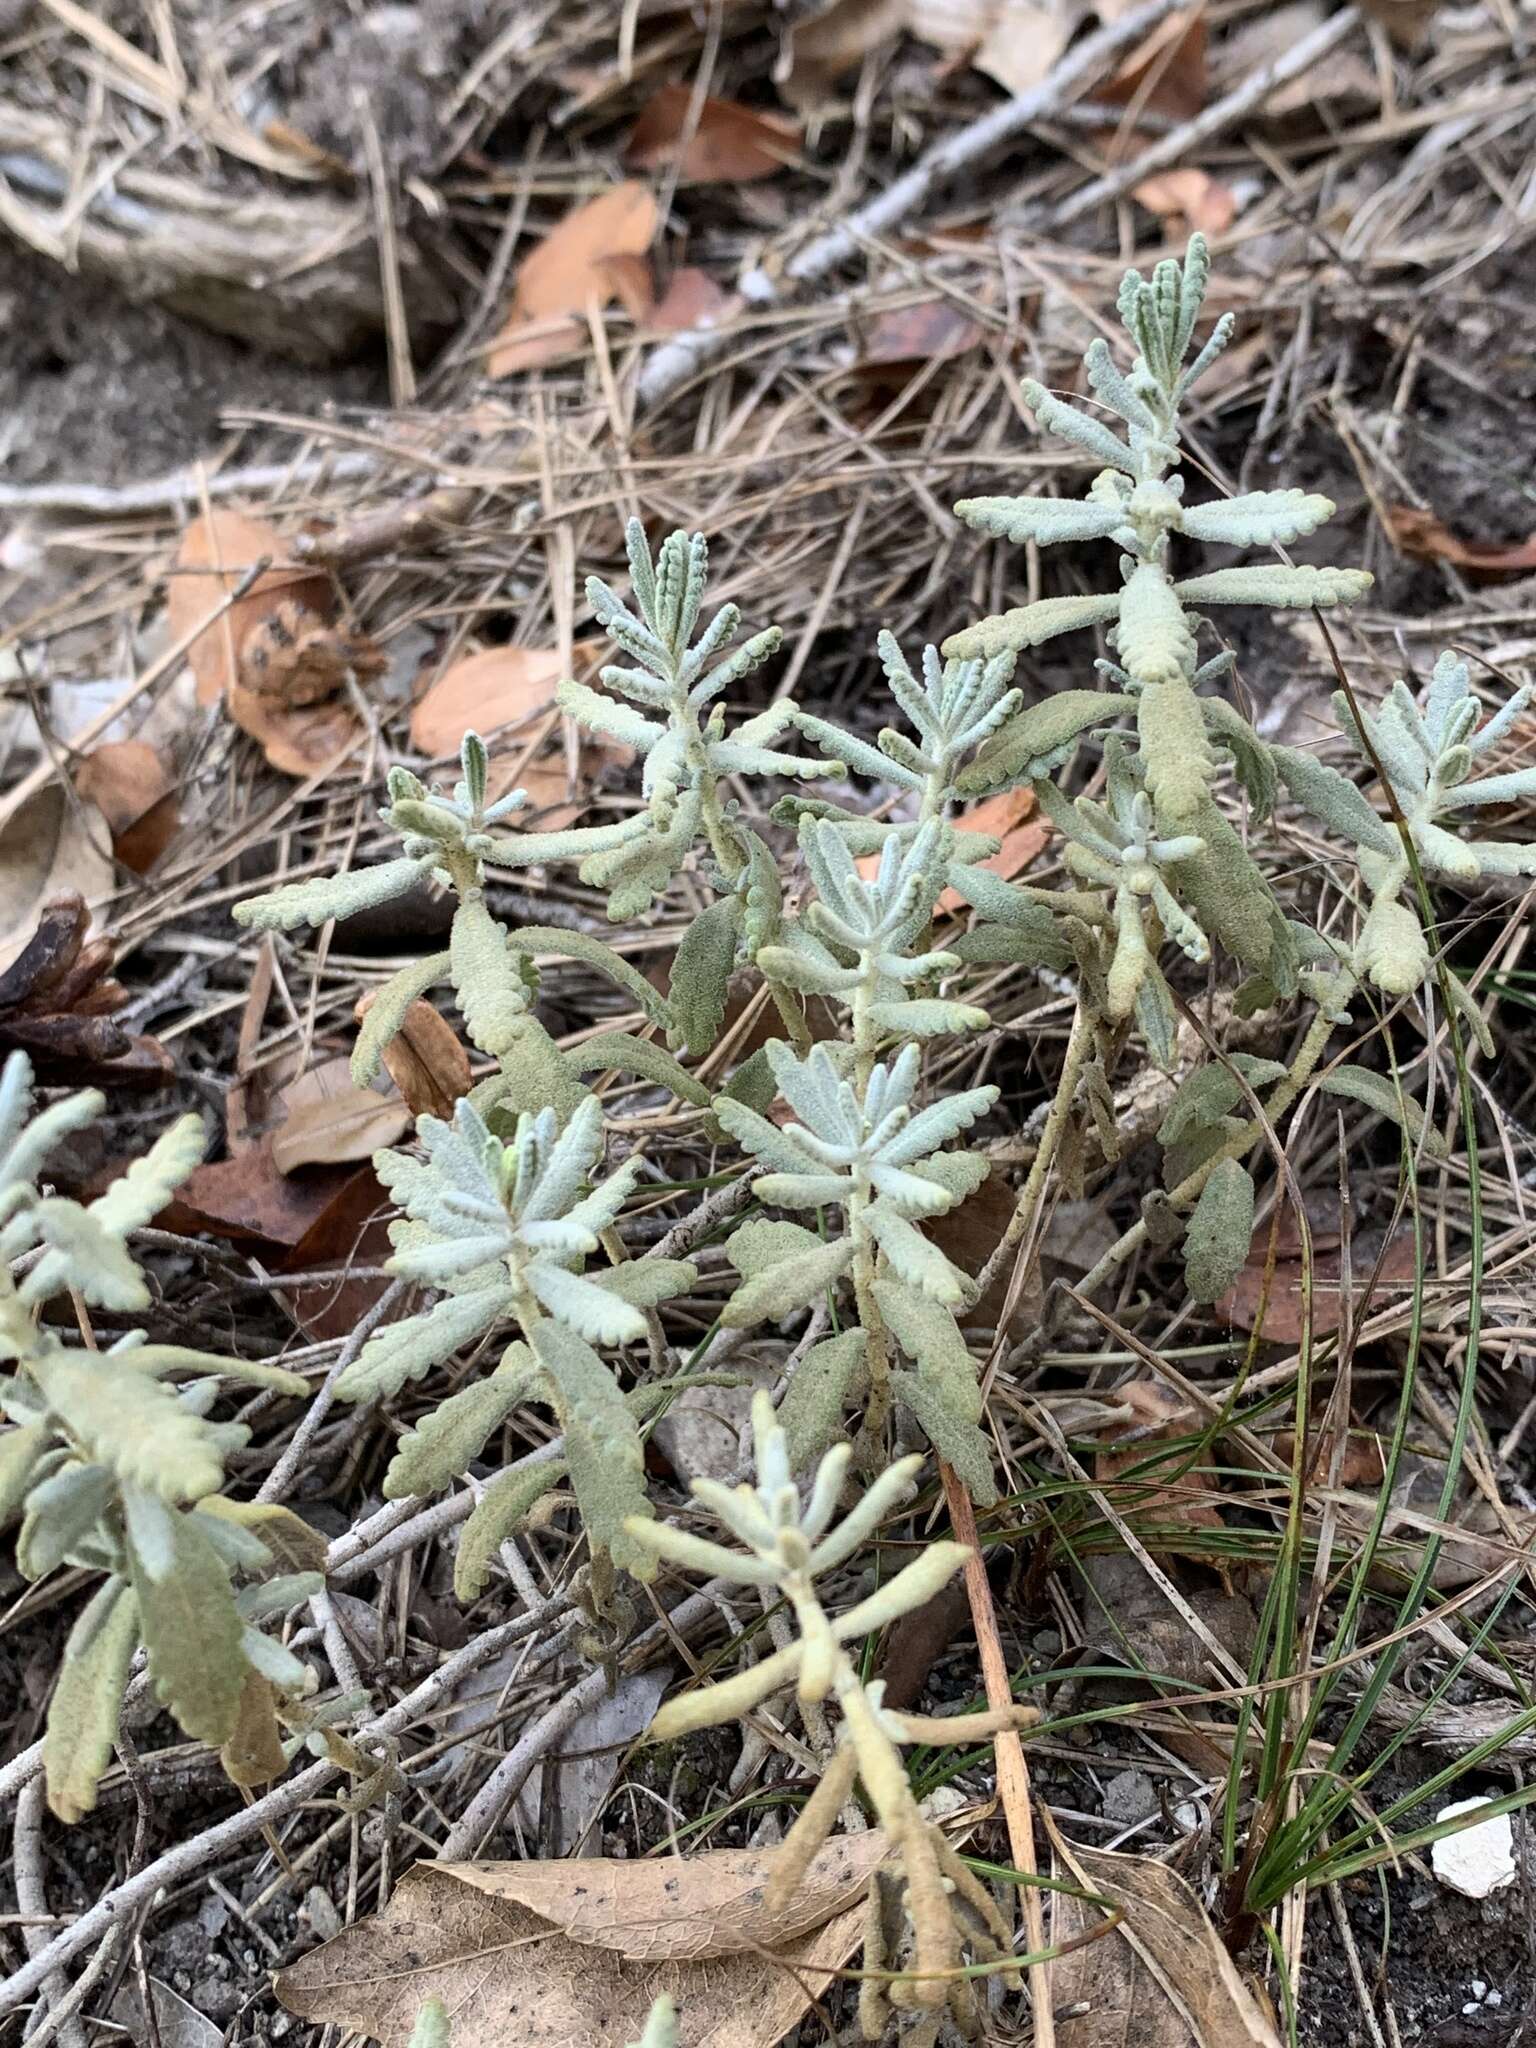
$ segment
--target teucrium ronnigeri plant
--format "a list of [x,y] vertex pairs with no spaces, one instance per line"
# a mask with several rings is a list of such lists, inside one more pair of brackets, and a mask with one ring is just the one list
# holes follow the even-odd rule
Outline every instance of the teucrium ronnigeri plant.
[[768,1890],[769,1910],[792,1898],[811,1860],[830,1834],[856,1782],[862,1782],[878,1821],[890,1837],[900,1876],[899,1887],[877,1881],[872,1890],[865,1949],[866,1971],[911,1969],[888,1986],[873,1975],[865,1981],[859,2014],[866,2039],[879,2038],[890,2006],[931,2010],[949,2004],[967,2033],[974,2025],[973,1986],[954,1971],[967,1947],[983,1962],[1004,1957],[1009,1935],[993,1901],[917,1806],[899,1750],[904,1743],[962,1741],[1034,1720],[1032,1709],[934,1720],[887,1710],[881,1682],[864,1683],[846,1645],[923,1605],[947,1584],[969,1553],[955,1542],[931,1543],[875,1592],[834,1618],[826,1612],[816,1581],[852,1559],[909,1492],[922,1458],[905,1457],[879,1476],[841,1522],[835,1519],[851,1453],[837,1445],[822,1459],[804,1503],[769,1399],[760,1391],[752,1404],[757,1484],[732,1488],[705,1478],[691,1483],[696,1500],[745,1548],[745,1554],[652,1519],[631,1524],[634,1543],[688,1570],[779,1593],[790,1607],[798,1640],[729,1679],[682,1695],[663,1707],[650,1727],[656,1741],[739,1717],[792,1684],[805,1705],[835,1699],[841,1716],[833,1759],[779,1851]]
[[283,1612],[322,1582],[304,1573],[236,1591],[234,1579],[316,1562],[325,1544],[285,1509],[249,1507],[220,1497],[226,1456],[249,1438],[245,1426],[208,1419],[222,1377],[297,1396],[307,1390],[299,1376],[125,1333],[105,1351],[69,1343],[37,1317],[50,1296],[69,1291],[79,1306],[133,1312],[150,1308],[150,1292],[129,1248],[129,1236],[156,1215],[201,1156],[204,1136],[197,1116],[182,1117],[100,1197],[86,1205],[42,1190],[39,1180],[56,1145],[101,1117],[105,1099],[94,1090],[70,1095],[34,1115],[30,1064],[18,1051],[0,1069],[0,1340],[8,1370],[0,1379],[0,1523],[20,1515],[15,1558],[24,1578],[36,1581],[64,1564],[104,1576],[70,1632],[49,1710],[44,1750],[49,1805],[66,1822],[90,1812],[115,1739],[123,1688],[141,1642],[157,1694],[189,1736],[223,1747],[232,1776],[254,1783],[284,1767],[275,1703],[312,1683],[306,1665],[254,1625],[264,1613]]
[[634,1414],[596,1347],[626,1344],[646,1337],[645,1308],[692,1284],[695,1269],[679,1262],[646,1262],[584,1272],[630,1192],[640,1162],[634,1158],[605,1180],[592,1181],[603,1147],[601,1105],[588,1095],[561,1130],[554,1109],[520,1116],[510,1143],[495,1137],[468,1099],[457,1103],[452,1123],[425,1116],[417,1122],[425,1159],[394,1151],[376,1155],[376,1170],[405,1215],[391,1226],[391,1271],[443,1291],[431,1308],[374,1332],[336,1386],[341,1399],[384,1398],[499,1327],[520,1332],[489,1377],[465,1388],[417,1424],[392,1463],[384,1491],[393,1497],[444,1485],[464,1469],[515,1406],[534,1399],[553,1409],[565,1434],[564,1458],[590,1541],[622,1565],[644,1565],[625,1536],[625,1518],[645,1512],[642,1452]]
[[[1371,577],[1357,570],[1257,564],[1176,580],[1168,567],[1171,536],[1250,547],[1287,543],[1318,528],[1335,510],[1328,499],[1298,491],[1263,492],[1192,508],[1183,504],[1179,412],[1190,390],[1229,337],[1229,315],[1187,365],[1210,268],[1204,241],[1193,237],[1185,264],[1161,263],[1150,282],[1130,271],[1120,292],[1119,311],[1137,353],[1128,373],[1119,370],[1103,340],[1093,342],[1084,361],[1094,395],[1121,423],[1123,434],[1028,382],[1024,392],[1043,428],[1061,434],[1105,464],[1081,502],[1016,497],[973,499],[958,504],[958,515],[983,531],[1041,545],[1098,537],[1120,549],[1122,588],[1099,597],[1045,599],[953,635],[945,651],[970,658],[1029,647],[1079,626],[1105,624],[1119,661],[1103,665],[1114,684],[1135,702],[1137,739],[1132,773],[1150,801],[1157,834],[1166,842],[1198,842],[1168,866],[1164,881],[1207,933],[1283,989],[1291,982],[1293,945],[1262,876],[1212,798],[1220,751],[1230,754],[1251,794],[1272,794],[1263,745],[1230,704],[1198,693],[1227,666],[1224,655],[1202,665],[1196,652],[1197,607],[1237,603],[1284,607],[1348,603],[1369,588]],[[1016,731],[1006,722],[982,750],[975,767],[983,777],[993,764],[1040,772],[1031,762],[1047,757],[1028,730],[1038,714],[1023,712]]]

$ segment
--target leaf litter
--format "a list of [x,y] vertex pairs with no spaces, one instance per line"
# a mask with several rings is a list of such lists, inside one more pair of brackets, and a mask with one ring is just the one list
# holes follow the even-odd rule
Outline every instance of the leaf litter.
[[862,1935],[864,1894],[887,1849],[882,1835],[870,1832],[830,1842],[814,1860],[788,1912],[769,1913],[762,1898],[772,1864],[764,1855],[733,1850],[636,1860],[584,1858],[515,1863],[415,1864],[382,1912],[279,1973],[275,1988],[287,2009],[302,2018],[365,2029],[387,2048],[405,2048],[422,2001],[437,1995],[452,2016],[454,2048],[504,2048],[509,2025],[529,2044],[621,2048],[638,2037],[654,1998],[667,1992],[679,2007],[689,2048],[773,2048],[847,1961]]

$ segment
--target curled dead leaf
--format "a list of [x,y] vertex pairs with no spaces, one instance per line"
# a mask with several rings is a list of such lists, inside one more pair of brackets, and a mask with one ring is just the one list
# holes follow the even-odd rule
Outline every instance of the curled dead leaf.
[[239,650],[238,679],[242,688],[294,710],[321,702],[352,683],[363,683],[383,673],[389,662],[374,643],[339,626],[293,597],[285,597],[249,628]]
[[271,767],[300,781],[325,776],[341,765],[366,735],[364,725],[348,700],[339,696],[325,702],[292,708],[234,683],[225,694],[229,710],[236,723],[261,745]]
[[[267,522],[221,506],[188,524],[167,582],[167,613],[170,635],[178,642],[205,620],[211,623],[192,641],[188,654],[200,704],[216,702],[238,678],[240,651],[252,627],[271,615],[281,600],[292,601],[325,618],[334,607],[330,578],[310,567],[286,564],[286,545],[277,530]],[[243,594],[225,607],[226,601],[261,561],[270,563]]]
[[126,990],[111,976],[115,947],[109,935],[89,939],[90,913],[79,892],[65,890],[43,902],[33,931],[13,961],[0,974],[0,1052],[26,1052],[40,1081],[78,1086],[161,1086],[171,1078],[175,1067],[165,1048],[152,1038],[133,1036],[112,1015],[127,1001]]
[[[384,1065],[413,1116],[428,1114],[445,1119],[451,1117],[454,1102],[469,1092],[472,1082],[470,1060],[454,1029],[428,1001],[419,997],[409,1006],[400,1030],[383,1051]],[[359,1000],[354,1014],[360,1024],[376,999],[372,991]]]
[[627,274],[609,267],[614,258],[646,259],[659,218],[653,193],[640,181],[626,180],[568,213],[526,259],[519,270],[509,315],[487,360],[487,375],[498,377],[553,362],[580,343],[588,306],[604,308],[619,294]]
[[110,831],[115,859],[135,873],[145,873],[163,855],[179,828],[180,817],[173,776],[163,756],[152,746],[138,739],[99,744],[82,762],[73,777],[77,793],[100,810]]
[[1536,570],[1536,531],[1517,543],[1491,543],[1463,540],[1432,511],[1404,504],[1391,504],[1384,508],[1389,537],[1399,552],[1418,560],[1441,560],[1476,575],[1495,576]]
[[13,812],[0,829],[0,970],[14,962],[33,939],[42,905],[63,894],[74,894],[91,904],[111,895],[115,881],[107,824],[99,810],[60,783],[47,784]]
[[767,1915],[762,1903],[771,1860],[753,1852],[723,1851],[692,1858],[566,1859],[548,1863],[416,1864],[380,1916],[356,1926],[277,1976],[277,1993],[288,2010],[314,2022],[331,2021],[366,2030],[389,2048],[405,2048],[424,1997],[438,1995],[454,2016],[454,2048],[504,2048],[510,2022],[528,2048],[623,2048],[638,2037],[653,1999],[667,1991],[685,2016],[688,2048],[774,2048],[854,1951],[863,1925],[862,1897],[887,1846],[874,1832],[834,1840],[812,1861],[790,1917]]
[[641,169],[674,169],[681,183],[745,183],[773,176],[794,159],[802,139],[799,128],[781,119],[775,120],[730,99],[706,97],[690,123],[693,95],[689,86],[676,83],[663,86],[642,108],[624,150],[626,166]]

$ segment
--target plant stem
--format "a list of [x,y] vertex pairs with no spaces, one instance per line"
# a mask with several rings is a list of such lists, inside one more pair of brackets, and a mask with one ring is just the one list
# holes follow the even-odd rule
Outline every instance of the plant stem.
[[848,1206],[848,1227],[855,1240],[853,1271],[857,1312],[865,1336],[868,1389],[865,1413],[859,1434],[860,1447],[873,1448],[883,1444],[890,1412],[890,1375],[889,1346],[886,1330],[873,1292],[878,1252],[871,1234],[860,1218],[866,1199],[856,1194]]
[[[947,1461],[937,1460],[955,1537],[968,1546],[964,1583],[977,1640],[988,1706],[995,1711],[1010,1710],[1014,1704],[1010,1677],[1002,1647],[973,1506],[963,1483]],[[1002,1728],[994,1739],[998,1791],[1004,1810],[1014,1867],[1027,1878],[1037,1875],[1029,1773],[1023,1745],[1016,1727]],[[1029,1976],[1036,2048],[1056,2048],[1049,1966],[1039,1962],[1031,1967]],[[1031,1883],[1020,1887],[1026,1946],[1034,1952],[1046,1947],[1039,1889]]]
[[1016,1245],[1035,1225],[1047,1176],[1056,1156],[1078,1084],[1093,1042],[1093,1023],[1080,1001],[1073,1020],[1057,1086],[1031,1167],[1006,1230],[973,1285],[977,1302],[985,1296]]

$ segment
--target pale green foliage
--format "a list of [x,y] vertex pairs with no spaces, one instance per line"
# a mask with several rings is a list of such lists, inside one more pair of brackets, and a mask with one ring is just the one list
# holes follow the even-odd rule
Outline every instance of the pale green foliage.
[[416,1425],[389,1469],[384,1492],[396,1498],[445,1484],[466,1467],[515,1405],[534,1398],[553,1408],[566,1434],[565,1458],[591,1540],[629,1555],[621,1524],[644,1505],[641,1446],[632,1410],[594,1347],[629,1343],[646,1337],[646,1307],[693,1282],[695,1269],[676,1261],[655,1267],[649,1287],[628,1285],[625,1268],[589,1277],[584,1267],[616,1220],[640,1168],[636,1158],[603,1181],[593,1179],[603,1148],[601,1105],[585,1096],[561,1129],[554,1109],[520,1116],[510,1142],[497,1138],[468,1098],[457,1103],[452,1123],[424,1116],[416,1127],[426,1157],[387,1151],[375,1157],[380,1177],[405,1214],[392,1227],[391,1272],[444,1291],[429,1309],[375,1331],[336,1385],[340,1399],[387,1398],[499,1326],[514,1325],[522,1333],[490,1379],[465,1388]]
[[407,2048],[451,2048],[451,2027],[447,2009],[439,1998],[433,1997],[423,2001]]
[[588,578],[587,595],[596,618],[628,662],[606,665],[599,673],[611,696],[567,680],[557,693],[563,708],[590,730],[619,740],[642,754],[645,807],[612,833],[559,835],[559,849],[536,842],[523,859],[581,858],[580,878],[609,892],[608,915],[617,922],[643,915],[702,836],[730,887],[749,861],[749,836],[723,786],[732,775],[815,776],[832,765],[788,755],[770,745],[790,725],[793,707],[782,703],[727,732],[722,697],[778,650],[778,628],[762,630],[728,653],[741,621],[736,605],[722,605],[697,636],[707,579],[707,548],[703,535],[673,532],[652,559],[641,522],[632,518],[626,529],[632,608],[599,578]]
[[801,841],[818,899],[786,933],[783,945],[765,947],[758,958],[764,971],[788,986],[831,997],[852,1011],[855,1038],[866,1020],[877,1038],[892,1036],[918,1038],[984,1028],[987,1014],[973,1006],[911,992],[936,982],[961,964],[955,954],[925,949],[924,940],[944,871],[944,826],[931,819],[907,843],[894,836],[884,841],[875,878],[863,879],[845,840],[830,820],[807,819],[801,825]]
[[[298,1694],[311,1682],[306,1666],[250,1625],[248,1595],[235,1592],[236,1575],[263,1573],[282,1560],[279,1549],[218,1496],[226,1456],[248,1439],[246,1427],[208,1419],[219,1375],[244,1379],[296,1396],[306,1392],[305,1380],[276,1368],[251,1366],[125,1333],[105,1352],[68,1343],[36,1314],[50,1296],[68,1289],[80,1303],[131,1311],[149,1306],[149,1290],[127,1242],[164,1204],[202,1154],[202,1129],[196,1116],[180,1119],[98,1199],[86,1205],[40,1191],[39,1181],[53,1146],[102,1114],[103,1097],[87,1090],[34,1115],[29,1062],[13,1052],[0,1075],[0,1341],[9,1371],[0,1381],[0,1521],[21,1516],[14,1554],[23,1576],[34,1580],[64,1566],[106,1575],[69,1635],[48,1718],[44,1755],[50,1806],[69,1822],[90,1811],[114,1741],[123,1686],[141,1640],[157,1692],[189,1735],[219,1745],[231,1739],[246,1691],[257,1684]],[[198,1375],[178,1387],[170,1374]]]
[[[661,1994],[654,2001],[638,2042],[629,2044],[629,2048],[679,2048],[678,2016],[674,2002],[667,1994]],[[452,2048],[452,2028],[447,2010],[440,1998],[432,1997],[423,2002],[407,2048]],[[509,2028],[506,2048],[514,2048]]]
[[1236,1158],[1219,1161],[1203,1188],[1190,1219],[1183,1246],[1186,1277],[1192,1299],[1203,1303],[1214,1302],[1232,1283],[1248,1258],[1255,1214],[1255,1187],[1251,1176]]
[[[694,1497],[745,1549],[744,1553],[656,1521],[635,1522],[630,1529],[635,1542],[687,1570],[776,1592],[788,1603],[798,1640],[729,1679],[682,1695],[661,1708],[649,1732],[658,1741],[741,1716],[791,1685],[805,1705],[835,1699],[841,1714],[835,1758],[780,1850],[768,1894],[770,1907],[791,1898],[809,1862],[830,1833],[856,1781],[862,1781],[877,1819],[889,1835],[902,1876],[907,1935],[915,1977],[889,1986],[890,2004],[934,2008],[962,1993],[961,2011],[970,2012],[963,1980],[943,1981],[967,1945],[984,1961],[1003,1955],[1008,1937],[993,1902],[917,1808],[899,1752],[903,1743],[963,1739],[1032,1718],[1028,1714],[963,1717],[937,1724],[886,1710],[882,1682],[864,1683],[846,1645],[918,1608],[944,1587],[967,1558],[963,1545],[931,1543],[875,1592],[835,1618],[827,1613],[815,1582],[853,1559],[910,1491],[922,1459],[907,1457],[880,1475],[840,1522],[835,1519],[851,1456],[845,1444],[826,1453],[803,1502],[793,1475],[786,1438],[766,1394],[759,1392],[752,1404],[757,1483],[731,1488],[707,1478],[692,1481]],[[876,1952],[878,1908],[872,1913],[865,1968],[900,1967],[900,1954]],[[884,1989],[861,2002],[861,2021],[871,2039],[884,2021]]]
[[[739,1227],[727,1249],[745,1279],[723,1311],[728,1327],[785,1317],[852,1276],[865,1337],[866,1437],[882,1427],[890,1396],[905,1400],[941,1452],[964,1471],[977,1499],[993,1499],[989,1453],[979,1428],[982,1406],[975,1373],[953,1313],[970,1297],[968,1279],[916,1225],[950,1210],[986,1177],[987,1160],[940,1151],[993,1105],[996,1087],[975,1088],[915,1109],[921,1062],[918,1047],[910,1043],[890,1065],[875,1063],[861,1085],[834,1050],[821,1044],[803,1061],[776,1043],[768,1052],[779,1091],[799,1120],[780,1127],[742,1104],[721,1100],[716,1112],[729,1133],[767,1168],[755,1184],[760,1199],[779,1208],[842,1212],[844,1232],[825,1242],[792,1224],[749,1222]],[[818,1345],[798,1369],[796,1403],[813,1443],[857,1387],[852,1358]],[[913,1363],[912,1371],[890,1373],[886,1336],[893,1336]],[[833,1375],[826,1392],[813,1391],[815,1376]]]
[[[1272,801],[1274,774],[1262,743],[1230,705],[1198,693],[1226,667],[1226,657],[1199,665],[1194,607],[1204,604],[1318,605],[1350,602],[1371,585],[1363,571],[1259,564],[1176,581],[1167,568],[1171,536],[1243,546],[1283,545],[1315,530],[1335,509],[1324,497],[1285,489],[1186,509],[1180,475],[1180,408],[1205,367],[1226,343],[1230,315],[1188,361],[1210,267],[1204,241],[1194,237],[1184,264],[1161,263],[1149,282],[1130,271],[1120,292],[1120,314],[1137,353],[1128,373],[1117,367],[1105,341],[1095,341],[1084,358],[1091,389],[1123,432],[1027,383],[1024,392],[1042,427],[1072,440],[1103,466],[1080,502],[1003,497],[962,501],[958,514],[982,531],[1041,545],[1098,538],[1121,553],[1122,590],[1110,598],[1045,599],[953,636],[945,650],[957,657],[988,658],[1088,624],[1107,623],[1119,662],[1099,664],[1124,696],[1106,700],[1106,714],[1134,699],[1138,742],[1124,769],[1152,814],[1144,823],[1109,805],[1137,856],[1154,840],[1184,849],[1150,864],[1164,888],[1156,904],[1165,933],[1187,949],[1192,927],[1216,939],[1282,992],[1294,985],[1293,948],[1261,874],[1211,800],[1220,754],[1225,751],[1261,812]],[[1122,883],[1099,872],[1091,878],[1115,891],[1117,938],[1112,1014],[1124,1017],[1146,988],[1139,1018],[1160,1057],[1169,1046],[1168,1013],[1145,968],[1146,927],[1129,916]],[[1039,709],[1019,713],[1017,734],[1006,721],[989,742],[972,774],[1023,772],[1038,782],[1054,763]],[[1062,746],[1095,719],[1091,702],[1062,717]],[[1080,848],[1121,869],[1122,859],[1076,837]],[[1139,856],[1132,864],[1150,897],[1153,874]]]

